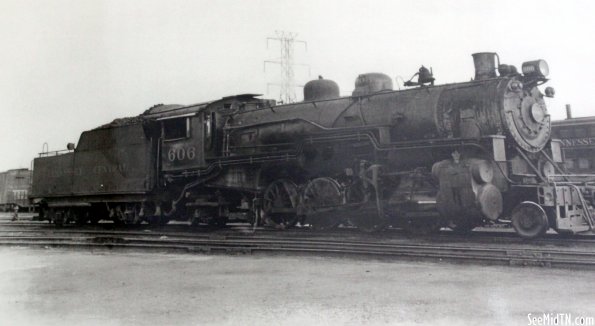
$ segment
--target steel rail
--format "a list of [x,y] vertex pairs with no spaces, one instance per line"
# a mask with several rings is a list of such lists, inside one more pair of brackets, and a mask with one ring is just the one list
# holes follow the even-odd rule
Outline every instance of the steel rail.
[[525,266],[589,268],[595,268],[595,251],[564,250],[548,248],[517,248],[485,246],[481,244],[449,245],[398,243],[386,243],[377,241],[362,241],[292,238],[270,238],[266,239],[251,237],[240,238],[216,237],[203,238],[171,237],[155,234],[144,234],[140,236],[103,236],[99,235],[77,236],[24,236],[20,235],[0,236],[0,245],[16,246],[123,249],[159,250],[210,253],[220,252],[253,254],[258,253],[280,253],[350,255],[372,258],[401,258],[440,261],[445,260],[458,262]]
[[[488,243],[500,242],[512,245],[562,245],[567,246],[581,244],[595,244],[595,236],[591,235],[575,236],[554,234],[546,234],[543,238],[533,239],[521,239],[514,232],[482,230],[474,231],[467,234],[458,234],[450,231],[446,231],[425,235],[412,235],[399,228],[391,228],[374,233],[365,233],[353,228],[341,228],[330,230],[319,231],[306,228],[297,228],[282,230],[263,228],[253,229],[247,225],[238,225],[228,228],[218,229],[207,227],[190,227],[186,225],[171,225],[161,226],[139,225],[124,227],[116,227],[112,224],[108,224],[77,226],[73,225],[57,228],[53,224],[41,223],[19,223],[12,222],[4,225],[0,222],[0,235],[8,233],[30,233],[51,232],[55,234],[83,234],[132,236],[139,235],[157,235],[196,238],[214,236],[224,236],[230,238],[247,235],[257,235],[261,237],[268,233],[273,238],[295,237],[300,236],[308,239],[336,237],[345,239],[350,236],[362,239],[386,240],[407,239],[436,242],[466,242],[470,241]],[[3,226],[8,226],[8,228],[1,228]]]

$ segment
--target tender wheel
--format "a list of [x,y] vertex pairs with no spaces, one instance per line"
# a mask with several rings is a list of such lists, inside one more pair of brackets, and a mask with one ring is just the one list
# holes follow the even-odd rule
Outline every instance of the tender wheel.
[[55,225],[59,227],[62,227],[67,221],[64,211],[60,209],[56,209],[53,213],[53,220]]
[[146,205],[149,206],[145,208],[144,217],[144,218],[150,225],[157,226],[161,226],[165,225],[169,222],[169,218],[164,215],[161,206],[156,204],[152,204],[150,205]]
[[198,226],[206,219],[204,211],[200,209],[196,209],[192,217],[190,218],[190,222],[191,226]]
[[89,211],[89,220],[90,224],[94,225],[98,224],[100,220],[108,214],[105,210],[98,207],[92,207]]
[[125,204],[115,206],[110,213],[115,223],[119,225],[138,225],[142,223],[142,219],[139,215],[140,206],[134,203],[127,203]]
[[543,208],[534,202],[527,201],[520,204],[514,208],[511,214],[511,218],[512,224],[515,230],[521,237],[529,239],[531,238],[535,238],[544,234],[549,227],[546,213]]
[[140,204],[132,203],[126,204],[126,209],[124,213],[124,214],[126,218],[126,223],[128,224],[139,225],[142,223],[142,219],[139,214],[140,214]]
[[109,208],[109,217],[114,223],[116,225],[120,226],[125,224],[125,217],[122,210],[121,209],[120,205],[117,205],[117,206]]
[[88,211],[83,209],[79,209],[74,211],[74,221],[77,226],[81,226],[86,224],[89,219],[88,215]]
[[246,215],[246,219],[251,226],[254,226],[257,221],[257,217],[255,212],[248,212]]
[[307,222],[317,229],[329,229],[337,226],[342,222],[343,218],[337,215],[336,208],[343,203],[343,197],[340,185],[334,179],[323,177],[310,181],[304,190],[303,197],[303,203],[307,218]]
[[52,208],[50,208],[49,213],[49,215],[51,218],[56,227],[62,227],[64,224],[65,220],[63,211]]
[[296,224],[298,219],[297,214],[297,207],[299,203],[299,192],[296,184],[289,180],[285,179],[279,179],[270,184],[264,192],[262,208],[264,223],[279,228],[283,228],[292,226]]

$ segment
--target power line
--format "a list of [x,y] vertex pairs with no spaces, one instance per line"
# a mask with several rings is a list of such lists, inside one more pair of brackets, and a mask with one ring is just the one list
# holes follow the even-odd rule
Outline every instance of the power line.
[[267,37],[267,50],[269,47],[269,41],[278,41],[280,44],[280,57],[276,59],[264,61],[264,69],[266,72],[266,64],[269,63],[280,65],[281,71],[281,83],[271,83],[267,84],[267,93],[269,86],[273,85],[280,87],[279,99],[284,103],[291,103],[296,101],[296,95],[295,88],[299,86],[295,82],[294,66],[307,66],[309,71],[309,65],[294,63],[294,47],[295,43],[303,43],[306,51],[307,51],[307,42],[300,40],[296,40],[297,33],[295,33],[280,31],[276,31],[276,37]]

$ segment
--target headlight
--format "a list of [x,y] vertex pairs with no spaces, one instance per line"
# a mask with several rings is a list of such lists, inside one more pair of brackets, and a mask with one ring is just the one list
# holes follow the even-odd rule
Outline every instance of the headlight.
[[549,69],[548,65],[545,60],[539,60],[531,61],[523,63],[522,66],[522,71],[525,76],[546,77],[549,73]]

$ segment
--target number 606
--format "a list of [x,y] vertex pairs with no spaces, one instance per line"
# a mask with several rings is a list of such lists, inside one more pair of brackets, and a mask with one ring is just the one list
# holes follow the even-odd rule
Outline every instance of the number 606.
[[181,161],[186,159],[188,160],[192,160],[195,158],[196,154],[196,149],[193,145],[189,147],[171,148],[168,152],[167,156],[169,161]]

